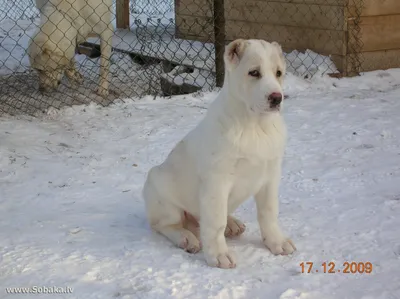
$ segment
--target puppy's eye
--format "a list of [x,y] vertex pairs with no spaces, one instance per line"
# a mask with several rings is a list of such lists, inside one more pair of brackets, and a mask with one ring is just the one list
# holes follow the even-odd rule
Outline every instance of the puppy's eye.
[[252,70],[254,71],[250,71],[248,74],[253,77],[260,78],[261,76],[260,72],[257,70]]
[[282,76],[282,73],[279,69],[276,73],[276,75],[278,78]]

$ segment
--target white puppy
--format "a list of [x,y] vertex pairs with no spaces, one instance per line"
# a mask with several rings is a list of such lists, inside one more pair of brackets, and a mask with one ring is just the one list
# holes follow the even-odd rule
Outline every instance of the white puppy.
[[280,111],[282,107],[282,84],[286,69],[286,65],[280,45],[275,42],[271,43],[261,40],[239,40],[232,41],[227,47],[224,54],[225,66],[225,78],[224,85],[217,98],[211,105],[205,118],[179,142],[162,164],[151,169],[143,190],[148,219],[152,228],[166,237],[176,245],[190,252],[198,252],[202,246],[208,265],[224,268],[236,267],[235,257],[228,249],[225,237],[239,235],[244,232],[245,225],[231,215],[237,207],[251,196],[255,196],[262,239],[267,248],[274,254],[291,254],[295,249],[294,243],[283,234],[278,223],[278,191],[281,175],[281,165],[285,146],[286,130]]
[[112,0],[36,0],[36,6],[40,10],[41,18],[39,28],[29,43],[28,50],[31,66],[39,72],[39,88],[42,90],[47,90],[58,87],[65,72],[69,79],[78,82],[82,82],[82,77],[76,69],[75,62],[75,50],[77,45],[85,41],[89,34],[95,33],[100,36],[101,43],[100,47],[101,53],[100,83],[99,84],[98,93],[104,96],[108,94],[108,90],[109,84],[108,77],[112,44],[113,27],[111,22],[112,14]]

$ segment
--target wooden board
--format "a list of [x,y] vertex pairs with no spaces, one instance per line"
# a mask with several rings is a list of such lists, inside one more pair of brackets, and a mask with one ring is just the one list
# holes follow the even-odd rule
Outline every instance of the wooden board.
[[177,16],[182,15],[191,16],[208,17],[212,17],[213,15],[213,0],[176,0],[175,3],[175,13]]
[[331,55],[331,57],[330,57],[332,61],[335,65],[337,69],[340,73],[344,73],[344,72],[346,68],[346,57],[342,55]]
[[[336,6],[347,7],[347,0],[258,0],[256,1],[267,3],[276,3],[280,5],[285,4],[304,4],[308,5],[312,4],[317,5]],[[194,7],[212,7],[212,0],[176,0],[175,3],[176,8],[182,7],[182,8],[191,6]],[[364,0],[350,0],[353,1],[366,1]]]
[[[290,26],[276,25],[271,25],[241,21],[226,20],[226,35],[227,41],[231,41],[237,38],[258,38],[281,43],[283,47],[287,52],[295,49],[301,51],[308,49],[312,50],[321,54],[328,54],[345,55],[345,35],[344,31],[305,28]],[[213,42],[213,27],[210,19],[187,16],[177,16],[176,20],[179,30],[178,37],[209,42]]]
[[[398,0],[362,0],[362,5],[361,16],[372,16],[387,15],[400,14],[400,1]],[[349,14],[355,16],[356,12],[354,5],[349,5]]]
[[[250,0],[225,0],[225,20],[247,21],[259,23],[282,25],[297,26],[309,28],[340,30],[344,29],[344,6],[336,6],[296,3],[282,3],[270,1]],[[212,17],[213,12],[212,7],[212,3],[210,0],[186,1],[181,0],[176,12],[178,16]]]
[[[365,72],[379,70],[384,70],[392,68],[400,68],[400,49],[396,49],[392,50],[377,51],[369,52],[365,52],[360,54],[361,67],[359,71],[361,72]],[[349,54],[347,68],[349,71],[352,67],[350,57],[355,54]]]
[[175,19],[176,27],[176,36],[179,38],[194,40],[197,40],[205,42],[213,42],[214,38],[213,19],[208,17],[195,17],[189,16],[177,15]]
[[[400,49],[400,14],[398,15],[379,16],[363,17],[361,18],[360,29],[360,37],[362,45],[362,52],[370,52],[374,51],[383,50]],[[349,44],[356,43],[356,41],[352,35],[349,35]],[[353,25],[349,22],[349,31],[354,30]],[[349,53],[354,53],[354,51],[349,46]]]
[[129,28],[130,24],[130,17],[129,4],[129,0],[116,0],[116,27],[119,28],[124,29]]
[[338,31],[285,26],[278,26],[247,22],[243,21],[227,21],[226,28],[228,40],[233,40],[239,37],[246,38],[255,38],[264,39],[270,41],[276,41],[282,45],[287,50],[297,50],[302,51],[309,49],[321,54],[336,54],[340,55],[344,54],[344,45],[345,35],[343,31]]
[[[273,2],[280,3],[287,3],[306,4],[315,4],[322,5],[341,6],[346,6],[348,0],[260,0],[258,1],[273,3]],[[359,0],[350,0],[353,1],[361,1]],[[179,0],[182,1],[186,1],[184,0]],[[191,0],[189,1],[193,1],[195,0]],[[185,0],[187,1],[189,0]]]
[[293,26],[308,28],[322,29],[343,30],[344,28],[344,8],[345,7],[309,4],[283,3],[258,1],[259,0],[249,0],[245,1],[241,0],[226,0],[227,4],[226,15],[226,20],[248,21],[258,23]]

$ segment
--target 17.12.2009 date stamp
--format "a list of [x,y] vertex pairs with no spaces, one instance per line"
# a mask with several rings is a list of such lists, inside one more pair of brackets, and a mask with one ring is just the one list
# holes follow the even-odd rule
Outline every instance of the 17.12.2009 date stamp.
[[328,273],[332,274],[337,273],[353,274],[360,273],[368,274],[372,273],[373,268],[372,263],[368,262],[349,262],[347,261],[342,264],[337,266],[335,262],[325,262],[318,264],[311,262],[304,262],[300,263],[301,273]]

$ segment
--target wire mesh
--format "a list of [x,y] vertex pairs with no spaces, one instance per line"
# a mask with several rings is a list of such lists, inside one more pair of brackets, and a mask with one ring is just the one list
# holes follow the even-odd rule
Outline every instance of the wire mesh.
[[[51,107],[57,108],[93,102],[106,106],[118,99],[137,98],[147,95],[159,95],[164,96],[215,89],[217,76],[223,71],[217,66],[221,64],[221,55],[216,55],[215,45],[227,43],[237,38],[259,38],[280,43],[284,49],[289,72],[306,78],[325,73],[358,73],[361,69],[361,59],[360,18],[362,11],[362,0],[356,0],[201,0],[0,0],[0,114],[24,114],[36,115],[45,112]],[[112,27],[112,38],[107,41],[104,33],[110,23]],[[350,63],[343,57],[349,50],[355,54],[349,55]],[[118,29],[118,18],[127,23]],[[112,52],[108,54],[105,44],[112,46]],[[29,50],[29,44],[34,44],[33,50]],[[43,33],[40,39],[36,33]],[[102,7],[107,7],[110,15]]]

